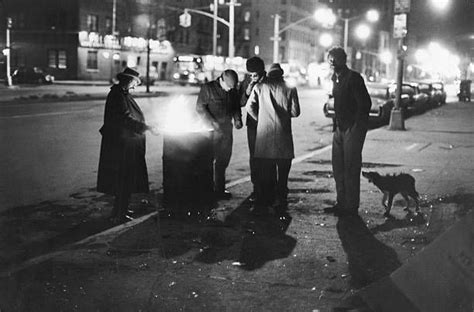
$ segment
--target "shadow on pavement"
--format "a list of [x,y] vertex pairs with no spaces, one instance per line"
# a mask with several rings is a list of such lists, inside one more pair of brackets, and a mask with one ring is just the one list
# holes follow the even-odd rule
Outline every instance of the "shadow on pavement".
[[403,228],[422,225],[426,223],[427,221],[422,213],[415,215],[411,213],[407,213],[403,219],[398,219],[392,216],[386,219],[384,223],[376,226],[370,230],[372,234],[376,234],[380,232],[387,232],[399,228]]
[[209,243],[207,248],[197,256],[196,261],[208,263],[213,263],[225,260],[236,260],[234,265],[238,265],[245,270],[254,270],[259,268],[268,262],[277,259],[284,258],[290,255],[296,244],[296,239],[285,234],[285,233],[291,222],[292,218],[287,213],[278,213],[259,216],[254,216],[250,213],[251,203],[246,199],[241,205],[230,214],[225,223],[231,227],[210,230],[202,237],[205,242]]
[[367,227],[363,220],[359,217],[340,217],[337,223],[336,227],[349,263],[349,270],[351,277],[350,284],[356,288],[360,288],[387,276],[397,269],[401,264],[395,251],[378,240],[373,235]]

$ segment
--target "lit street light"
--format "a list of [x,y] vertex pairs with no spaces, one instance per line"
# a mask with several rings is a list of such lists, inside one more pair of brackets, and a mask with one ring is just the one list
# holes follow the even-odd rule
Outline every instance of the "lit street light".
[[320,35],[319,41],[320,45],[326,48],[327,48],[333,44],[333,36],[328,33],[324,33]]
[[371,33],[371,29],[365,24],[360,24],[362,25],[358,25],[355,30],[356,35],[359,39],[364,40],[364,41],[370,37]]
[[333,25],[336,19],[334,15],[330,9],[317,9],[313,15],[309,15],[286,26],[281,29],[279,24],[281,16],[278,14],[274,14],[274,34],[271,40],[273,40],[273,62],[276,63],[278,62],[279,54],[279,48],[280,34],[292,27],[305,21],[312,18],[326,27]]
[[[364,15],[357,15],[359,16],[354,16],[349,18],[345,18],[341,17],[339,18],[344,21],[344,50],[347,51],[348,45],[349,22],[355,19],[357,19],[363,16]],[[377,22],[379,19],[379,13],[377,10],[371,9],[365,15],[367,20],[372,23]]]
[[451,1],[449,0],[431,0],[431,4],[436,10],[441,11],[442,11],[446,10],[449,5]]

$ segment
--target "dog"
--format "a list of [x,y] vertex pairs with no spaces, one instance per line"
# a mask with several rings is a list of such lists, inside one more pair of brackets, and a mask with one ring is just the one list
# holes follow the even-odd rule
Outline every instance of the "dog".
[[408,174],[403,173],[395,175],[388,175],[382,176],[376,172],[362,172],[362,175],[381,190],[384,195],[382,200],[382,204],[385,208],[384,216],[389,218],[394,196],[400,192],[406,201],[405,211],[410,212],[409,205],[409,196],[413,198],[416,204],[415,215],[419,213],[419,195],[415,188],[415,178]]

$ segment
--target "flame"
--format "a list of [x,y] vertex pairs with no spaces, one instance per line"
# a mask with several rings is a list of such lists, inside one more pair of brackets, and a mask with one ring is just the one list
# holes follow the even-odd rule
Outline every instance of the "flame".
[[197,113],[196,111],[195,104],[189,96],[181,95],[172,98],[169,103],[165,103],[166,107],[162,126],[160,127],[161,131],[168,133],[180,133],[193,132],[212,131],[213,129],[204,123]]

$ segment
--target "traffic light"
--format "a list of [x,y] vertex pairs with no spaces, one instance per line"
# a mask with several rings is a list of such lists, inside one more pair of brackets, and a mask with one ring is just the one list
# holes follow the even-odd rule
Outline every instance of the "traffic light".
[[10,29],[12,28],[12,25],[13,21],[11,17],[7,17],[7,28]]

